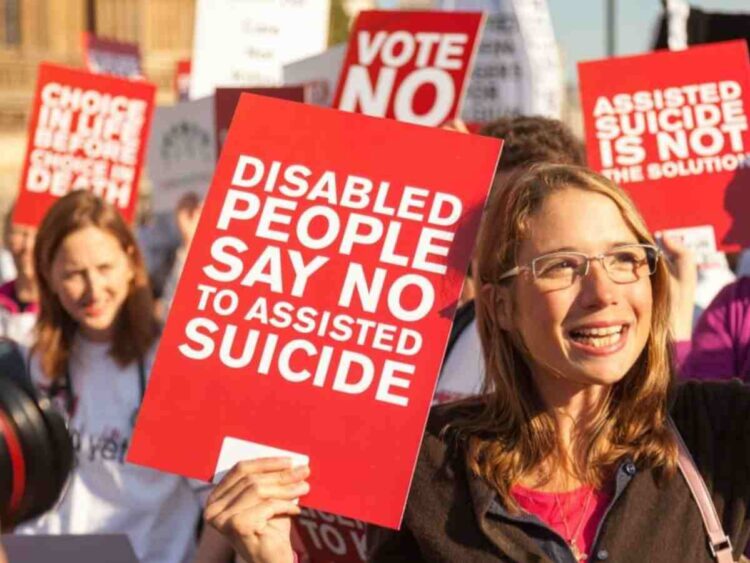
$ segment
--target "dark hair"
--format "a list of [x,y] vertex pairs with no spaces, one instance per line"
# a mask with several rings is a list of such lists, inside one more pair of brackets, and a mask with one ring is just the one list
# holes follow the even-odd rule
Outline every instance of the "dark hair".
[[582,165],[586,163],[584,146],[566,125],[558,120],[537,116],[521,116],[517,117],[502,117],[484,126],[479,133],[483,135],[503,139],[504,143],[497,171],[508,171],[513,168],[522,167],[539,162],[547,162],[563,164]]
[[50,286],[51,265],[60,246],[66,237],[83,228],[94,226],[114,236],[130,259],[134,274],[128,293],[117,318],[110,350],[112,357],[123,366],[145,355],[157,337],[159,328],[155,315],[148,277],[142,256],[132,232],[116,208],[87,191],[78,190],[70,193],[58,200],[48,211],[39,227],[34,252],[34,263],[38,277],[40,310],[36,329],[37,337],[33,349],[39,356],[42,370],[49,379],[64,375],[78,323],[65,310]]

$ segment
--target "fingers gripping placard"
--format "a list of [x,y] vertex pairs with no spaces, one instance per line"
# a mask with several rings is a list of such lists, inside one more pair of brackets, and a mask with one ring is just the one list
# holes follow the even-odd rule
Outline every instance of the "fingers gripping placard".
[[237,109],[177,292],[131,448],[130,460],[197,477],[210,478],[225,435],[310,457],[312,492],[301,500],[306,506],[395,527],[398,523],[450,325],[499,151],[498,141],[269,99],[244,95]]

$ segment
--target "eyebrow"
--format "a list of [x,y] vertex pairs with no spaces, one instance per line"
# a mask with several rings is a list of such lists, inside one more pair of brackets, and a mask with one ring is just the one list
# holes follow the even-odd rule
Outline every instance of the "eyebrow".
[[[553,249],[538,253],[538,256],[543,256],[549,254],[559,253],[564,252],[573,252],[583,254],[587,254],[576,247],[566,246]],[[606,250],[611,250],[623,246],[627,246],[639,244],[644,244],[639,241],[620,241],[611,243]]]

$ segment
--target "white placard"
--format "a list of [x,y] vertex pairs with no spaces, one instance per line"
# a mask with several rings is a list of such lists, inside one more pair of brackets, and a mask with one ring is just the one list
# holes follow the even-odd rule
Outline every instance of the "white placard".
[[340,43],[319,54],[284,65],[283,70],[283,84],[304,84],[310,86],[310,103],[325,107],[331,107],[346,51],[347,43]]
[[191,99],[211,95],[216,87],[275,86],[282,83],[282,66],[286,63],[316,54],[326,48],[328,32],[330,0],[197,0],[190,91]]
[[463,120],[470,123],[487,123],[501,116],[539,115],[560,119],[563,97],[563,77],[558,48],[555,40],[546,0],[441,0],[442,9],[467,11],[482,10],[488,13],[465,99],[462,115]]
[[309,464],[309,457],[306,455],[227,436],[223,440],[222,445],[215,469],[213,482],[218,483],[237,462],[270,457],[290,457],[292,461],[292,466],[297,467]]
[[180,103],[174,106],[157,108],[154,113],[147,158],[147,172],[153,186],[153,208],[156,213],[173,211],[180,197],[189,192],[194,192],[201,196],[205,194],[213,177],[216,161],[216,148],[214,118],[214,101],[212,97]]
[[655,233],[656,238],[659,239],[665,236],[671,239],[675,239],[692,252],[698,257],[705,254],[713,254],[717,252],[716,238],[714,229],[712,225],[700,225],[702,226],[668,229]]

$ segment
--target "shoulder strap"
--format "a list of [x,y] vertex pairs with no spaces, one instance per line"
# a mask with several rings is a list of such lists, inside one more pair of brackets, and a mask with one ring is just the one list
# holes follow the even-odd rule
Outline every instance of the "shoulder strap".
[[142,402],[145,394],[146,382],[145,363],[142,357],[139,357],[137,361],[138,361],[138,365],[139,385],[139,392],[140,398],[139,402]]
[[705,483],[697,469],[690,453],[673,421],[669,417],[668,424],[677,442],[678,448],[678,466],[698,506],[703,520],[704,526],[709,538],[709,550],[718,563],[733,563],[732,546],[730,539],[725,533]]

